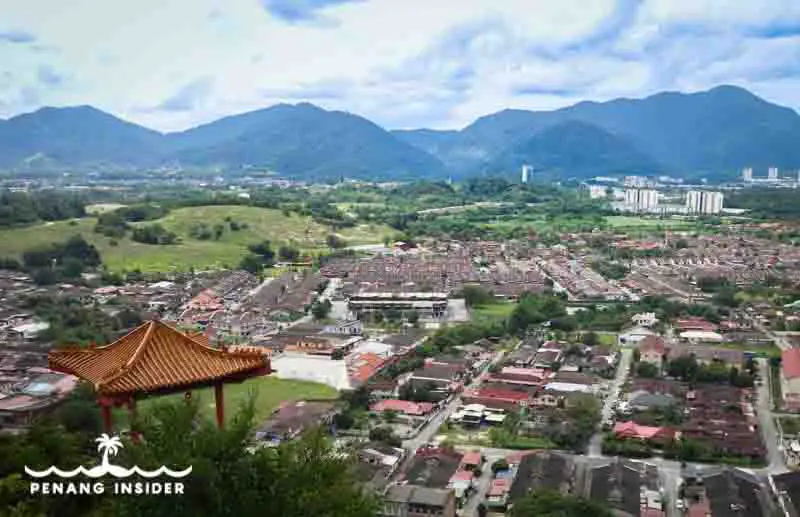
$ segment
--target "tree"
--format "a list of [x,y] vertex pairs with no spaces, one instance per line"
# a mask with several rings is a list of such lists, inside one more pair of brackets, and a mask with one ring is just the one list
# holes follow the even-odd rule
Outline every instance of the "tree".
[[406,313],[406,319],[408,323],[415,326],[418,324],[420,317],[419,313],[413,310]]
[[592,347],[599,344],[599,340],[598,335],[594,332],[586,332],[582,334],[582,341],[584,345]]
[[199,417],[197,405],[192,403],[159,404],[143,418],[139,425],[144,438],[137,445],[126,443],[116,463],[151,469],[164,465],[175,467],[192,466],[192,474],[183,479],[186,494],[182,497],[110,497],[103,500],[97,515],[171,517],[178,515],[296,517],[316,516],[331,517],[372,517],[378,509],[378,500],[363,491],[356,479],[353,459],[336,451],[328,438],[320,430],[310,431],[297,440],[273,448],[252,447],[252,403],[246,406],[229,421],[225,429],[221,430],[208,420]]
[[323,320],[327,318],[330,312],[332,307],[332,303],[327,299],[320,301],[319,300],[315,301],[311,308],[312,314],[315,320]]
[[491,292],[477,285],[465,285],[461,291],[461,295],[464,299],[467,307],[473,307],[490,304],[495,301],[494,296]]
[[285,262],[297,262],[300,255],[300,251],[296,248],[286,245],[281,245],[278,251],[278,255],[280,259]]
[[659,371],[658,367],[652,363],[644,362],[639,362],[636,367],[636,374],[638,377],[649,378],[654,378],[658,377]]
[[534,490],[521,500],[515,503],[510,512],[510,517],[612,517],[612,511],[606,506],[597,502],[569,495],[563,495],[555,491],[541,490]]
[[492,471],[495,475],[500,471],[508,470],[509,466],[508,462],[503,458],[501,458],[492,463],[491,467]]
[[369,431],[369,440],[379,442],[395,447],[399,447],[402,445],[402,441],[395,435],[391,427],[385,426],[380,426],[374,428]]
[[329,248],[334,249],[339,249],[347,247],[347,242],[336,234],[329,234],[326,238],[326,243]]

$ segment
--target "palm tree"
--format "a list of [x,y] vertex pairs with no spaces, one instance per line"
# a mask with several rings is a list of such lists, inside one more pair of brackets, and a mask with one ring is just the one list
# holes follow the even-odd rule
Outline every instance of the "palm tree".
[[97,450],[103,453],[102,461],[101,465],[106,468],[109,466],[108,457],[109,455],[116,456],[118,452],[123,446],[122,442],[118,436],[110,436],[104,432],[101,436],[94,440],[98,443]]

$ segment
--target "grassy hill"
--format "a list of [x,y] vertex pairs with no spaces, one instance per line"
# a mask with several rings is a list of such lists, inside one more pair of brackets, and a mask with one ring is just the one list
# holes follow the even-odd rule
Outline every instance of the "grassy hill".
[[[294,214],[288,217],[278,210],[244,206],[201,206],[176,209],[160,220],[137,224],[159,223],[179,236],[181,240],[180,244],[160,246],[132,242],[128,236],[114,244],[113,240],[94,232],[96,218],[90,217],[74,221],[63,221],[0,231],[0,256],[20,256],[25,250],[64,240],[75,234],[80,234],[98,248],[105,264],[112,270],[168,271],[172,269],[185,270],[191,267],[198,268],[235,266],[247,252],[246,245],[270,239],[275,247],[282,243],[290,243],[306,251],[317,251],[325,249],[325,238],[331,230],[311,220]],[[382,243],[384,236],[392,234],[388,227],[365,225],[340,231],[339,235],[351,244]],[[227,228],[219,240],[198,240],[189,236],[192,226],[199,223],[210,225],[223,224]],[[240,224],[247,223],[248,228],[233,232],[225,221],[226,216]]]

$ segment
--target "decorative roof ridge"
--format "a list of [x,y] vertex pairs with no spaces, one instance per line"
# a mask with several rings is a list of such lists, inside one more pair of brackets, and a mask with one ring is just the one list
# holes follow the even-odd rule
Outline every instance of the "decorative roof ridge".
[[[126,362],[118,370],[99,380],[95,384],[96,389],[100,386],[111,382],[123,375],[132,368],[142,353],[150,339],[155,328],[158,323],[157,320],[152,320],[144,324],[148,326],[143,337],[137,346],[134,352]],[[109,346],[119,341],[118,340],[106,346]],[[126,337],[132,333],[130,333],[124,337]]]

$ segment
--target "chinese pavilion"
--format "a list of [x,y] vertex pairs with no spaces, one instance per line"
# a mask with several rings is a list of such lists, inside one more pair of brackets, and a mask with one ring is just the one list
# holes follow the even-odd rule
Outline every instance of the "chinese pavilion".
[[163,322],[154,320],[143,324],[109,345],[84,348],[68,348],[51,351],[49,355],[49,369],[77,376],[91,383],[97,393],[106,432],[112,432],[111,407],[127,406],[132,415],[135,413],[136,401],[147,396],[186,392],[188,398],[193,389],[214,386],[217,425],[224,426],[223,384],[227,382],[240,382],[248,378],[271,373],[269,357],[264,351],[254,348],[240,348],[235,351],[213,348],[203,334],[186,334]]

